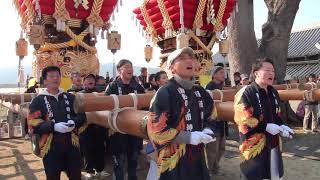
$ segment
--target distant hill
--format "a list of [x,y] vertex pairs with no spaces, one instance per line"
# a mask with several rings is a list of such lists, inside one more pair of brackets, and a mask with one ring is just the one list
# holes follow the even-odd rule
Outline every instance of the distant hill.
[[[0,87],[3,87],[4,85],[12,87],[12,86],[16,86],[17,82],[17,69],[12,67],[12,68],[5,67],[5,68],[0,67]],[[113,67],[112,63],[108,63],[104,64],[101,64],[100,67],[100,74],[101,76],[105,76],[107,71],[108,73],[109,71],[109,76],[112,77],[112,71]],[[31,65],[27,66],[24,66],[25,77],[27,74],[31,74],[32,70],[32,69]],[[140,69],[141,67],[134,66],[134,73],[135,75],[139,75],[140,73]],[[155,73],[159,71],[161,69],[157,68],[150,68],[150,72],[153,73]]]
[[16,88],[17,86],[17,84],[0,84],[0,88]]

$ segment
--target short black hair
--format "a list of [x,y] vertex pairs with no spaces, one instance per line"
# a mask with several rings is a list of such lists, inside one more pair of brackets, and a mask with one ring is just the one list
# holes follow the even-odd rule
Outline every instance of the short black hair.
[[236,72],[232,75],[235,76],[241,77],[240,76],[242,75],[238,72]]
[[312,78],[316,78],[316,75],[313,73],[312,73],[307,77]]
[[146,71],[148,69],[145,67],[141,67],[140,72]]
[[118,63],[116,67],[118,71],[122,66],[124,66],[126,64],[131,64],[132,66],[132,62],[130,60],[126,59],[121,59]]
[[52,71],[58,72],[61,77],[61,72],[59,67],[55,66],[48,66],[46,67],[42,70],[42,74],[43,80],[46,80],[48,72],[54,72]]
[[263,64],[264,63],[268,63],[272,64],[273,67],[274,65],[274,64],[272,60],[268,58],[263,58],[261,59],[257,59],[257,60],[252,66],[251,74],[254,78],[255,80],[255,76],[254,73],[262,68]]
[[90,78],[93,78],[91,79],[96,80],[96,76],[93,74],[87,74],[89,75],[85,76],[83,80]]
[[105,78],[104,77],[99,75],[99,76],[96,77],[96,81],[101,80],[105,80]]
[[224,67],[224,64],[220,62],[221,63],[217,63],[216,66],[219,66]]
[[168,75],[167,74],[165,71],[160,71],[156,73],[155,76],[155,80],[158,81],[160,80],[162,74]]
[[149,77],[149,82],[153,81],[151,80],[154,79],[155,79],[156,74],[150,74]]

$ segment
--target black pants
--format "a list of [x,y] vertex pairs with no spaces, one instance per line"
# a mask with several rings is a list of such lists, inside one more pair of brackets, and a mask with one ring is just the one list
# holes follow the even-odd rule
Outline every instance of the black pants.
[[47,155],[43,158],[43,162],[47,179],[50,180],[58,180],[60,179],[61,171],[65,171],[70,180],[80,180],[81,178],[81,158],[79,150],[79,148],[72,146],[70,136],[67,136],[63,138],[56,138],[54,137],[51,147]]
[[97,172],[101,172],[104,169],[105,165],[105,143],[107,136],[107,132],[106,128],[91,124],[87,127],[87,128],[85,132],[81,135],[81,146],[82,153],[84,157],[84,164],[86,172],[90,173],[94,173],[94,168]]
[[116,133],[110,137],[110,143],[112,154],[114,169],[113,167],[115,179],[118,180],[124,180],[125,173],[124,170],[124,166],[126,158],[128,166],[127,168],[128,174],[128,180],[137,180],[137,176],[136,171],[138,162],[138,156],[140,151],[142,147],[142,139],[139,138],[134,136],[121,134],[120,133]]

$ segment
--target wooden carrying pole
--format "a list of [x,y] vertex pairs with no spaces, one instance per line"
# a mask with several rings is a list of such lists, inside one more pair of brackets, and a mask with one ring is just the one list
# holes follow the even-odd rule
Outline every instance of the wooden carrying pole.
[[35,93],[26,93],[22,94],[14,93],[16,94],[10,93],[0,93],[0,98],[2,101],[11,102],[14,104],[20,104],[26,102],[31,102],[32,99],[38,95]]
[[[146,116],[148,111],[137,110],[133,109],[125,109],[118,113],[116,117],[111,116],[112,112],[110,111],[100,111],[86,112],[87,120],[89,123],[93,123],[102,126],[102,127],[109,128],[115,131],[124,133],[136,136],[143,138],[148,139],[147,132],[147,127],[146,129],[147,121]],[[233,102],[223,102],[221,103],[216,103],[215,106],[217,109],[218,114],[218,118],[227,121],[233,121],[234,112],[233,107]],[[17,113],[21,112],[25,118],[27,117],[28,109],[27,107],[22,107],[16,104],[15,105],[9,102],[2,102],[2,105]]]
[[[78,112],[98,111],[105,110],[110,110],[114,109],[114,102],[112,96],[105,96],[104,93],[88,93],[84,94],[80,93],[77,93],[76,96],[75,110]],[[303,100],[305,92],[301,90],[306,90],[314,92],[313,94],[316,96],[317,92],[316,88],[320,87],[320,84],[316,84],[312,85],[307,83],[308,84],[296,84],[274,85],[275,89],[277,89],[279,93],[282,100]],[[20,104],[24,102],[30,102],[37,94],[30,93],[20,94],[0,93],[0,99],[15,104]],[[224,102],[229,101],[233,101],[235,95],[240,88],[235,88],[237,89],[217,90],[211,91],[214,100],[219,100]],[[151,92],[145,94],[137,95],[138,101],[138,109],[146,109],[149,107],[149,103],[155,92]],[[119,96],[119,107],[132,107],[133,103],[131,96],[127,95]]]
[[[146,138],[146,123],[147,121],[145,117],[148,111],[144,111],[132,109],[127,109],[120,112],[116,115],[114,115],[115,113],[110,114],[111,112],[105,110],[111,110],[115,109],[115,102],[112,96],[105,96],[94,94],[76,94],[75,109],[79,112],[86,112],[87,118],[89,123],[93,123],[109,128],[113,129],[115,131],[121,132]],[[306,99],[310,101],[320,101],[320,89],[316,89],[307,91],[301,91],[297,89],[290,90],[278,90],[281,100],[299,100]],[[216,102],[215,105],[218,114],[218,118],[227,121],[233,121],[234,116],[233,101],[227,102]],[[138,104],[137,109],[147,109],[152,98],[153,94],[142,94],[137,96],[137,102]],[[123,96],[118,96],[119,102],[119,108],[128,107],[133,107],[134,103],[133,98],[129,95],[125,95]],[[27,108],[19,109],[21,106],[8,102],[1,101],[5,106],[17,112],[22,112],[25,116],[27,113]],[[217,91],[213,91],[213,98],[216,99],[222,98],[220,92]],[[236,90],[224,90],[223,93],[224,98],[228,99],[227,94],[230,92],[236,92]],[[214,97],[217,92],[219,98]],[[228,94],[231,96],[232,93]]]
[[[109,128],[115,131],[119,132],[123,132],[128,134],[133,135],[147,139],[147,130],[146,126],[147,124],[147,120],[146,116],[149,111],[144,111],[131,109],[127,109],[120,112],[114,120],[110,115],[111,111],[102,111],[86,112],[87,120],[91,123],[97,124],[104,127]],[[217,108],[218,115],[218,119],[222,119],[226,121],[233,121],[234,115],[233,102],[223,102],[221,103],[215,103],[215,107]]]
[[[75,106],[76,111],[83,112],[93,111],[112,110],[114,107],[114,102],[112,96],[105,96],[104,93],[88,93],[84,94],[78,93],[75,95],[77,96]],[[275,89],[277,89],[280,95],[280,98],[285,101],[290,100],[304,100],[304,94],[312,95],[313,99],[316,100],[318,99],[318,92],[317,88],[320,87],[320,84],[308,84],[294,84],[274,85]],[[37,95],[32,93],[18,94],[4,93],[0,93],[0,99],[3,101],[10,102],[14,104],[20,104],[25,102],[29,102]],[[211,91],[214,100],[219,100],[224,102],[229,101],[233,101],[235,95],[240,88],[239,87],[235,89],[219,90],[215,90]],[[145,109],[149,107],[149,103],[155,92],[150,92],[145,94],[137,95],[138,101],[138,109]],[[132,97],[128,95],[119,96],[119,107],[132,107],[133,105]]]
[[[21,99],[24,102],[29,102],[37,95],[34,93],[16,94],[10,93],[0,93],[0,99],[8,102],[12,102],[14,104],[18,104],[22,103]],[[296,83],[292,84],[274,85],[273,87],[278,90],[288,90],[300,88],[298,89],[303,90],[310,90],[315,87],[318,88],[320,87],[320,84],[316,84],[316,86],[313,86],[309,84],[299,84]],[[222,100],[223,102],[228,101],[233,101],[234,96],[238,90],[239,90],[243,87],[239,86],[237,87],[225,87],[223,91],[222,89],[223,95]],[[83,94],[82,98],[80,97],[82,99],[94,98],[102,96],[104,96],[103,100],[101,100],[103,105],[103,101],[107,100],[108,101],[113,98],[107,97],[105,97],[104,93],[85,93],[87,94]],[[147,97],[146,98],[147,102],[144,102],[141,106],[139,103],[139,107],[147,108],[151,99],[154,94],[154,92],[148,92],[147,95],[142,95]],[[221,100],[221,94],[219,90],[215,90],[211,92],[215,100]],[[122,103],[124,102],[121,102],[120,107],[124,107],[132,105],[133,104],[128,104],[128,102]],[[96,108],[94,107],[86,107],[86,104],[91,104],[91,100],[88,100],[88,103],[84,103],[85,108],[88,108],[89,111],[93,111],[89,109],[91,108]],[[113,104],[109,104],[106,108],[110,110]],[[79,94],[81,93],[76,93]],[[145,98],[140,98],[143,99]],[[101,109],[104,110],[106,109]]]

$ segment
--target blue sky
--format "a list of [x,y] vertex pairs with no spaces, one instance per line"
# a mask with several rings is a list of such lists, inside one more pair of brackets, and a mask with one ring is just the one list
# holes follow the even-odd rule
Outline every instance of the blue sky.
[[[157,58],[153,58],[149,64],[144,61],[143,49],[146,44],[146,40],[142,36],[131,17],[132,8],[138,7],[141,1],[133,0],[123,0],[123,6],[119,8],[119,13],[116,14],[116,19],[114,29],[118,30],[122,35],[122,49],[116,53],[115,57],[116,61],[122,58],[128,58],[133,61],[135,66],[146,66],[155,67],[159,65],[159,61]],[[0,28],[1,40],[1,45],[0,50],[2,63],[0,65],[0,83],[15,83],[18,63],[18,58],[15,54],[15,41],[19,38],[20,30],[18,16],[13,5],[11,0],[0,0],[0,22],[2,22],[2,27]],[[300,6],[295,20],[293,29],[303,26],[309,25],[313,23],[320,22],[320,15],[319,10],[320,4],[320,0],[301,0]],[[267,20],[267,10],[263,0],[254,0],[255,12],[255,30],[257,37],[261,37],[261,25]],[[97,46],[99,52],[98,55],[101,63],[111,63],[113,58],[112,54],[107,49],[106,40],[99,39]],[[33,58],[32,55],[32,47],[29,47],[29,56],[24,59],[24,67],[30,66]],[[156,57],[159,55],[159,51],[152,56]],[[106,73],[102,71],[99,73],[103,75]],[[27,71],[26,73],[31,73]]]

